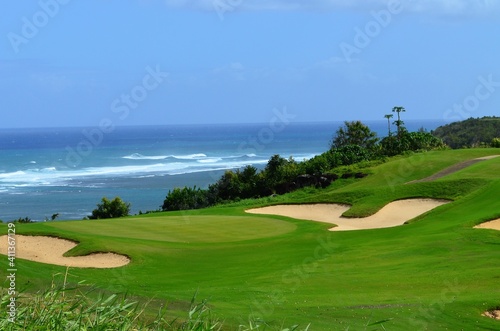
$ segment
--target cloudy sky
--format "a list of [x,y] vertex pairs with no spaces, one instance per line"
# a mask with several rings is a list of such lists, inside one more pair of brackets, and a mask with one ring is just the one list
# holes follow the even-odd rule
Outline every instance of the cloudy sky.
[[117,125],[268,122],[278,109],[286,109],[298,121],[375,120],[390,112],[393,106],[405,106],[405,119],[434,119],[457,120],[488,115],[500,115],[500,0],[196,0],[41,0],[37,1],[10,1],[3,3],[0,20],[0,128],[72,126],[98,126],[105,118]]

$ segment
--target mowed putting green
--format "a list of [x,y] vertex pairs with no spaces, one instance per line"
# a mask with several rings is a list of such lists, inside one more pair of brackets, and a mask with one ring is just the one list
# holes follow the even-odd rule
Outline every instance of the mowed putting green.
[[110,237],[117,237],[131,239],[142,239],[150,241],[181,243],[213,243],[234,242],[278,236],[295,230],[297,226],[291,223],[271,218],[263,218],[239,216],[221,216],[207,215],[205,216],[170,216],[135,218],[131,220],[117,220],[93,221],[90,227],[88,221],[80,221],[60,223],[48,223],[46,227],[83,234]]

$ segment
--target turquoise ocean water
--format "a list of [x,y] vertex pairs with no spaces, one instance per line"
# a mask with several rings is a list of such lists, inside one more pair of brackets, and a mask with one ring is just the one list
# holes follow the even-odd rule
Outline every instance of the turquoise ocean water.
[[[0,129],[0,220],[9,221],[22,217],[29,217],[39,221],[59,212],[59,219],[81,219],[90,214],[102,197],[119,197],[132,204],[132,213],[158,209],[169,190],[175,187],[191,186],[206,187],[217,180],[225,169],[236,169],[250,164],[260,167],[264,167],[271,155],[278,154],[284,157],[292,156],[297,160],[303,160],[326,151],[332,137],[342,122],[316,123],[271,123],[264,124],[147,126],[104,128]],[[436,121],[407,121],[408,130],[416,130],[421,127],[431,130],[444,123]],[[387,135],[387,121],[365,122],[381,137]]]

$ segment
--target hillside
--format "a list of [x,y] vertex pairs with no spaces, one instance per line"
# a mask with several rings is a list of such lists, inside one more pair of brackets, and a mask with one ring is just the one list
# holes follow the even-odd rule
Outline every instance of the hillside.
[[493,138],[500,138],[500,117],[492,116],[491,117],[475,118],[470,118],[463,121],[451,123],[437,128],[432,132],[436,137],[440,138],[449,146],[454,149],[466,147],[477,147],[483,145],[490,145]]
[[[69,239],[80,244],[63,255],[67,257],[85,256],[95,252],[113,252],[130,257],[130,263],[121,268],[71,268],[67,280],[70,285],[83,281],[106,293],[124,293],[141,302],[153,301],[147,313],[155,314],[154,308],[168,302],[167,320],[184,319],[194,292],[200,298],[209,298],[211,311],[224,322],[222,330],[246,330],[239,325],[255,324],[256,320],[264,321],[270,326],[265,330],[282,330],[284,325],[301,325],[297,330],[461,330],[497,330],[500,322],[481,315],[500,306],[500,290],[498,286],[500,232],[489,229],[474,229],[475,225],[500,219],[498,199],[500,162],[499,149],[480,149],[444,150],[393,157],[386,162],[363,169],[370,175],[363,178],[339,179],[325,189],[310,187],[279,196],[250,200],[198,210],[157,213],[117,219],[94,221],[48,222],[16,225],[16,234],[48,236]],[[312,222],[284,216],[248,214],[245,210],[273,205],[339,204],[348,207],[342,218],[377,215],[394,202],[416,198],[446,200],[444,204],[415,217],[411,216],[404,225],[356,231],[329,231],[332,223]],[[33,294],[64,277],[67,267],[30,261],[19,256],[16,261],[18,286]],[[478,157],[484,159],[431,181],[416,182]],[[31,315],[19,313],[18,320],[29,319]],[[0,233],[7,233],[7,224],[0,224]],[[7,311],[1,310],[0,322]],[[313,220],[313,211],[305,216]]]

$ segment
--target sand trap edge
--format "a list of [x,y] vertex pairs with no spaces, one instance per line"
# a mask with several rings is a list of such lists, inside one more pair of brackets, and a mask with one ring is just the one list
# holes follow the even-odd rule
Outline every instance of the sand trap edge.
[[481,315],[492,319],[499,320],[500,322],[500,309],[496,310],[488,310]]
[[[78,245],[78,242],[58,237],[44,236],[15,235],[16,258],[28,260],[35,262],[62,266],[80,268],[113,268],[122,267],[129,264],[132,260],[128,256],[112,252],[95,252],[87,255],[68,257],[62,256],[68,251]],[[0,236],[0,254],[7,255],[7,235]]]
[[376,213],[370,216],[363,218],[351,218],[343,217],[342,214],[350,208],[350,206],[341,204],[329,204],[275,205],[261,208],[247,209],[247,213],[285,216],[301,220],[314,221],[326,223],[335,224],[336,226],[328,230],[333,231],[342,231],[361,230],[385,228],[403,225],[409,221],[442,205],[453,202],[449,200],[425,198],[411,198],[393,201],[384,206]]
[[500,217],[499,219],[488,221],[474,226],[475,229],[484,229],[499,230],[500,232]]

